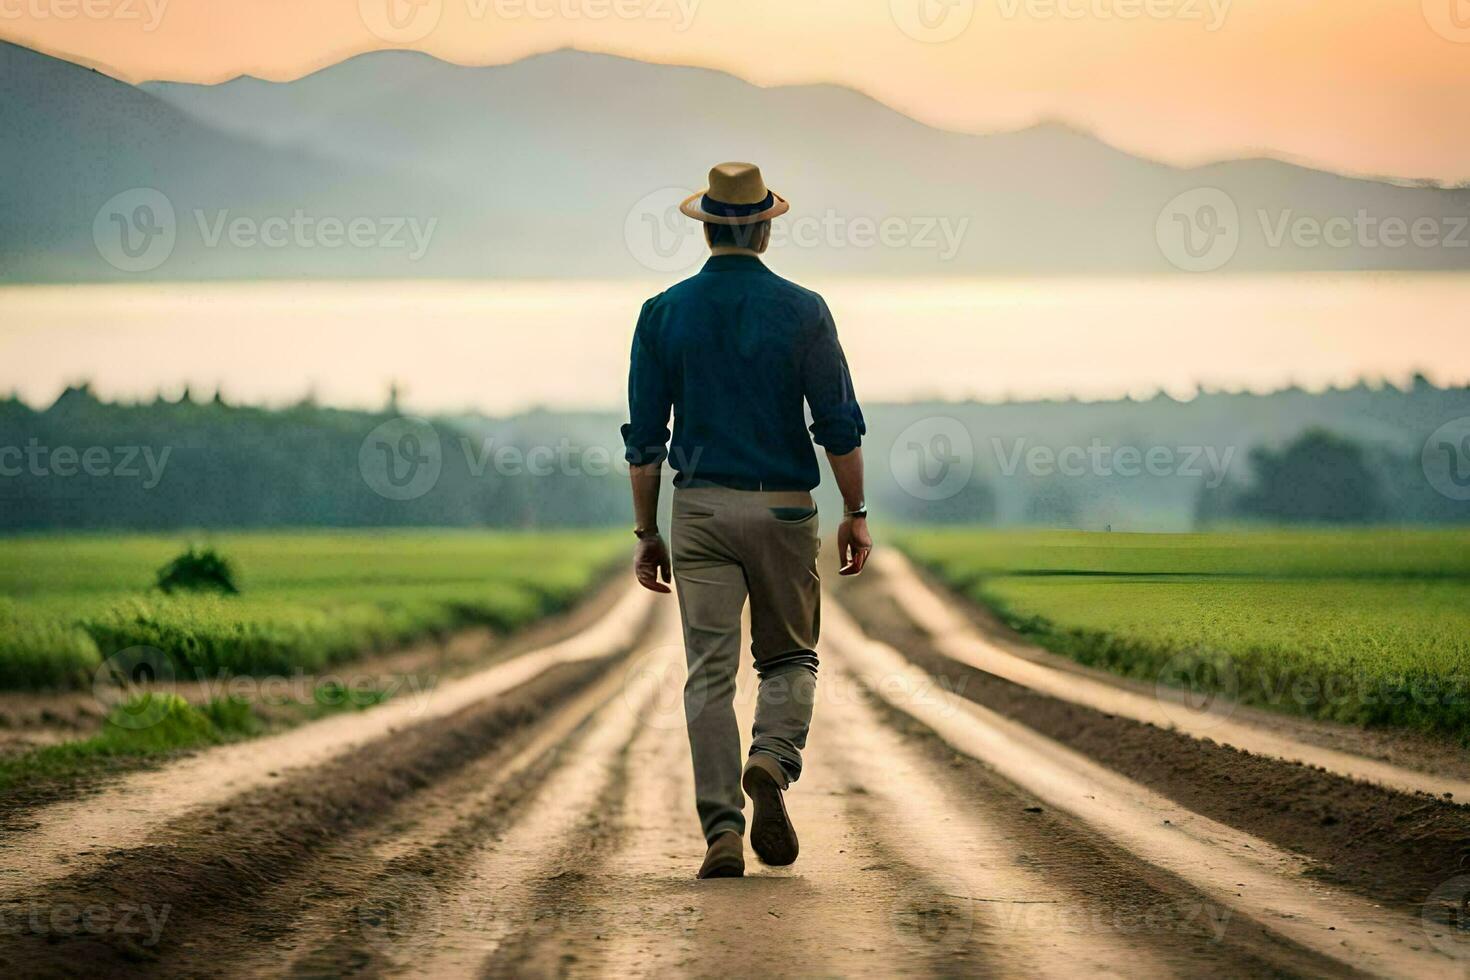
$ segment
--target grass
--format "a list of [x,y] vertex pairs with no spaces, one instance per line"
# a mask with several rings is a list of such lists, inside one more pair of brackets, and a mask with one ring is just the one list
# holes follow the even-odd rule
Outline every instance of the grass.
[[150,645],[166,653],[178,677],[312,672],[368,653],[475,624],[509,631],[568,605],[592,585],[624,545],[621,537],[610,532],[501,533],[452,531],[313,532],[210,535],[202,542],[228,558],[238,572],[241,595],[157,591],[153,586],[157,571],[193,542],[171,536],[48,535],[0,539],[0,689],[86,687],[105,658],[130,647]]
[[216,697],[196,706],[178,695],[151,691],[132,696],[108,712],[106,721],[95,736],[35,748],[9,757],[0,757],[0,804],[14,801],[28,791],[40,790],[53,796],[58,785],[85,785],[102,775],[133,768],[191,750],[245,739],[347,711],[361,711],[391,699],[394,690],[344,686],[340,682],[328,681],[316,684],[309,703],[273,702],[267,715],[248,700],[237,696]]
[[900,537],[903,548],[959,591],[996,611],[1008,624],[1050,650],[1132,677],[1199,689],[1221,690],[1248,703],[1293,713],[1366,725],[1397,725],[1470,739],[1470,532],[1462,530],[1306,530],[1170,535],[963,529],[910,531]]
[[315,686],[310,704],[275,705],[269,721],[247,700],[235,696],[216,697],[197,707],[177,695],[150,691],[134,696],[111,710],[97,736],[59,743],[0,759],[0,800],[19,790],[79,781],[185,751],[235,741],[346,711],[364,710],[390,699],[391,691],[344,686],[340,682],[328,681]]
[[0,759],[0,795],[30,785],[76,779],[110,767],[121,761],[141,760],[246,737],[257,733],[259,724],[249,705],[236,699],[217,699],[197,708],[176,695],[149,692],[113,709],[100,733],[90,738],[46,746],[9,759]]

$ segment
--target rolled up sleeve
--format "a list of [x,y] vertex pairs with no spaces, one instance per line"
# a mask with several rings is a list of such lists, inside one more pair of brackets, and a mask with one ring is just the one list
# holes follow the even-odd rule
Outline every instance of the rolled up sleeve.
[[630,465],[641,466],[662,462],[668,455],[667,445],[671,434],[668,426],[672,405],[668,380],[648,340],[650,313],[653,300],[643,306],[633,338],[628,383],[629,421],[620,428],[625,450],[625,459]]
[[826,304],[821,302],[816,330],[802,362],[802,379],[804,394],[813,419],[810,429],[814,441],[834,455],[844,455],[859,447],[867,428],[857,399],[845,355],[838,340],[835,324]]

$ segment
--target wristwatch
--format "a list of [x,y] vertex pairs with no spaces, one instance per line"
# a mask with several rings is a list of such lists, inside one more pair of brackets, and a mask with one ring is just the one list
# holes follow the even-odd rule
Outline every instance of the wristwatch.
[[867,510],[865,500],[852,510],[845,510],[843,515],[844,519],[849,518],[861,518],[866,519],[867,515]]
[[639,528],[635,526],[633,533],[638,540],[642,540],[650,538],[656,538],[660,536],[659,530],[656,525],[649,528]]

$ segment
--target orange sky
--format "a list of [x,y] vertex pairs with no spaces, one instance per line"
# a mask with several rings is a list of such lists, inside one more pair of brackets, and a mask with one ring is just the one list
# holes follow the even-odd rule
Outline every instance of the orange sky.
[[830,81],[854,87],[931,125],[975,132],[1014,128],[1045,116],[1076,124],[1129,151],[1181,163],[1264,153],[1345,172],[1452,181],[1470,180],[1470,0],[748,0],[0,0],[0,37],[89,64],[122,78],[215,81],[246,73],[284,81],[374,47],[412,47],[461,64],[494,64],[565,46],[656,61],[721,68],[760,84]]

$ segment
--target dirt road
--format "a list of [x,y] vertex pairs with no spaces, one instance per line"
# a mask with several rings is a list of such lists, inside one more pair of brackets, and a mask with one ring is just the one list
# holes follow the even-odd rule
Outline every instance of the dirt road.
[[[8,977],[106,972],[142,976],[1055,976],[1466,976],[1470,948],[1455,927],[1469,886],[1455,859],[1470,838],[1466,808],[1411,790],[1441,777],[1336,748],[1327,769],[1285,759],[1313,739],[1236,716],[1237,737],[1267,740],[1281,758],[1203,740],[1187,720],[1172,728],[1130,715],[1157,709],[1043,664],[1044,674],[964,654],[923,614],[903,611],[918,585],[895,571],[826,599],[818,704],[805,775],[787,798],[803,844],[794,868],[763,869],[750,854],[746,879],[699,882],[692,877],[702,855],[684,729],[676,605],[633,591],[590,627],[443,687],[417,713],[393,704],[131,775],[89,797],[7,814],[0,839],[0,968]],[[741,675],[740,708],[749,727],[754,677]],[[1227,776],[1239,789],[1232,803],[1217,788]],[[1336,837],[1346,819],[1358,844]],[[1289,784],[1274,805],[1261,794]]]

